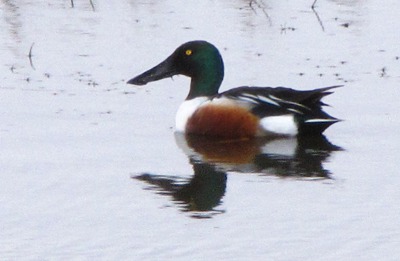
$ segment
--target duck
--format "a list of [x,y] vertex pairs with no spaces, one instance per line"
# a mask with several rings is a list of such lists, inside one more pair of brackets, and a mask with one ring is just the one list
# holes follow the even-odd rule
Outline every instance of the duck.
[[323,106],[328,105],[321,101],[322,98],[332,93],[332,90],[343,85],[338,85],[308,90],[297,90],[286,87],[262,87],[244,86],[238,87],[219,93],[219,89],[224,77],[224,65],[222,57],[218,49],[212,44],[203,40],[198,40],[183,43],[169,56],[163,61],[154,67],[129,80],[127,84],[144,85],[148,83],[177,75],[183,75],[191,78],[189,92],[184,102],[179,106],[175,120],[175,131],[191,135],[199,135],[213,137],[221,139],[244,139],[258,137],[289,137],[311,135],[320,135],[330,126],[340,120],[323,111]]

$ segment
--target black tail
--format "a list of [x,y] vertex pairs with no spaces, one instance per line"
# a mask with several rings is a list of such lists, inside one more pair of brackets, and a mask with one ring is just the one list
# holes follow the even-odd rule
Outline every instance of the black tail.
[[299,132],[303,135],[317,135],[321,134],[329,127],[333,124],[342,120],[340,120],[331,116],[322,110],[322,106],[328,106],[320,100],[326,96],[333,93],[331,90],[335,88],[342,87],[342,85],[332,86],[303,92],[300,96],[305,95],[298,102],[306,106],[311,109],[310,113],[301,117],[300,122]]
[[[312,109],[322,108],[320,107],[328,105],[324,103],[320,100],[324,97],[333,93],[331,90],[337,88],[344,86],[342,85],[336,85],[338,86],[333,86],[316,89],[307,91],[298,91],[300,92],[296,97],[296,101],[294,102],[297,102],[306,106]],[[330,115],[328,118],[332,118]]]
[[309,122],[305,121],[299,124],[299,134],[304,135],[318,135],[322,134],[325,130],[333,124],[342,120],[340,120],[330,116],[329,115],[330,119],[319,119],[322,121],[318,121],[318,119],[312,119],[315,121]]

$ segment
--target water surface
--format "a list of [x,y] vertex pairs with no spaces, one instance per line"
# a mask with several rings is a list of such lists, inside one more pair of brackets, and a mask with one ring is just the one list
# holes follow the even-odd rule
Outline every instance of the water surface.
[[[92,1],[76,1],[72,9],[70,1],[50,3],[46,1],[0,1],[0,27],[2,38],[0,42],[0,93],[2,109],[0,113],[0,216],[2,231],[0,238],[0,256],[2,260],[129,260],[136,259],[157,260],[220,259],[239,260],[397,260],[400,237],[399,215],[400,181],[398,166],[400,138],[399,97],[400,69],[399,3],[395,1],[379,2],[355,0],[349,1],[317,1],[314,11],[309,1],[170,1]],[[312,140],[286,139],[215,143],[174,134],[174,115],[179,105],[186,96],[189,80],[181,76],[138,87],[125,85],[127,80],[160,62],[182,43],[194,39],[208,40],[216,45],[224,58],[226,71],[222,90],[244,85],[293,87],[301,90],[340,84],[346,85],[325,98],[328,113],[344,120],[327,129],[324,138]]]

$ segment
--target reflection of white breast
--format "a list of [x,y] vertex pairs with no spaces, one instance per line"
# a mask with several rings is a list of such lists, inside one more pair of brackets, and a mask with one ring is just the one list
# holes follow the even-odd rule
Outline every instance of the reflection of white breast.
[[191,115],[206,101],[209,99],[206,97],[199,97],[189,100],[185,100],[180,106],[177,112],[175,122],[176,120],[176,131],[179,132],[185,132],[186,124]]

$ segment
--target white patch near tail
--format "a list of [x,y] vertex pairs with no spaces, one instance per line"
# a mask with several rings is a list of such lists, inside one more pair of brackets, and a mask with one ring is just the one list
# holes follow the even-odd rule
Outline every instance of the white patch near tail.
[[279,135],[281,135],[294,136],[298,134],[298,128],[293,115],[283,115],[279,116],[272,116],[266,117],[261,119],[260,122],[261,127],[264,131],[273,133]]

